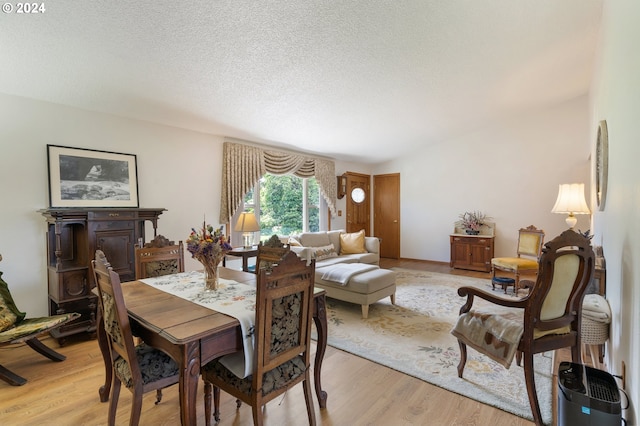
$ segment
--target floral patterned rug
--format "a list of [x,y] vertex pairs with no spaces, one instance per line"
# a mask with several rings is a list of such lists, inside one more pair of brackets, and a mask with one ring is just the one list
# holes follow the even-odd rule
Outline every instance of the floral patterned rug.
[[[448,390],[498,408],[524,418],[532,419],[523,371],[514,361],[509,370],[469,347],[463,379],[458,378],[459,347],[456,338],[450,334],[465,299],[458,296],[456,289],[461,286],[477,286],[491,291],[490,280],[465,277],[421,271],[413,271],[396,268],[397,278],[396,305],[392,305],[388,297],[370,306],[368,319],[361,319],[361,306],[328,298],[328,344],[332,346],[420,379]],[[552,365],[551,352],[535,355],[534,361],[536,384],[543,419],[547,425],[552,423]],[[474,307],[483,305],[476,297]],[[495,293],[504,294],[502,289],[496,288]]]

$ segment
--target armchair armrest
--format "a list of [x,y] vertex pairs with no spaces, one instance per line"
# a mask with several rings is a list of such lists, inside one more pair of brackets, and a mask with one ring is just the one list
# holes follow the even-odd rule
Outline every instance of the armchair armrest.
[[461,307],[459,313],[462,314],[470,311],[474,300],[474,296],[477,296],[482,299],[500,306],[514,308],[525,308],[527,305],[528,296],[521,299],[508,299],[501,297],[475,287],[460,287],[457,292],[460,297],[467,297],[466,303]]

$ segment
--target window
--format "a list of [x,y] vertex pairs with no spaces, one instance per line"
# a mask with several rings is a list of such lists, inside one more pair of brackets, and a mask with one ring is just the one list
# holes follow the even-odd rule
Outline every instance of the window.
[[253,189],[246,194],[243,200],[243,204],[236,214],[233,220],[235,222],[242,211],[254,212],[261,226],[260,240],[265,241],[274,234],[284,236],[307,231],[314,232],[327,228],[327,204],[320,195],[319,186],[315,178],[301,178],[291,175],[280,175],[266,174]]

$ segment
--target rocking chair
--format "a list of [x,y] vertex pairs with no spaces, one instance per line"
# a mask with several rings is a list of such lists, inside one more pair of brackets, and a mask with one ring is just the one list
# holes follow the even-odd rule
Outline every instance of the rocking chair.
[[[41,342],[38,337],[79,317],[79,313],[71,313],[35,318],[25,318],[26,314],[18,310],[6,282],[2,278],[2,272],[0,272],[0,347],[21,343],[25,343],[37,352],[57,363],[66,359],[66,357],[50,348]],[[0,379],[14,386],[24,385],[28,380],[14,373],[0,364]]]

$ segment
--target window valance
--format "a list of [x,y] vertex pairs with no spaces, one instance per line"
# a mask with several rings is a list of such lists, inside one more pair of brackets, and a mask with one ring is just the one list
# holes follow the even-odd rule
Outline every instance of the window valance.
[[228,142],[224,142],[223,151],[223,171],[221,200],[220,223],[230,223],[232,217],[241,204],[244,196],[259,180],[262,176],[268,173],[281,175],[290,174],[303,178],[315,177],[319,185],[320,191],[334,217],[336,213],[336,192],[335,163],[331,160],[311,157],[299,154],[266,149],[250,145]]

